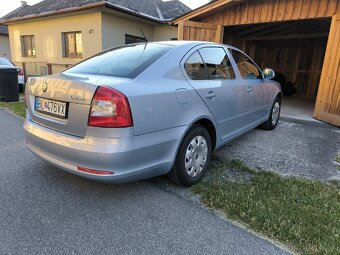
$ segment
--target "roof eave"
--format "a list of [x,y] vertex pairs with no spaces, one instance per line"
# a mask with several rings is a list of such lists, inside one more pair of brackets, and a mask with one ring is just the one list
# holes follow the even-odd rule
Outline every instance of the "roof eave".
[[53,11],[45,12],[34,15],[28,15],[26,16],[7,19],[0,19],[0,24],[8,25],[9,24],[15,22],[47,17],[62,14],[74,12],[84,11],[85,10],[97,8],[103,8],[103,7],[115,10],[134,16],[153,22],[160,24],[168,24],[173,21],[171,19],[161,20],[149,15],[145,14],[114,4],[104,1],[106,2],[101,2],[89,4],[79,7],[74,7],[63,9],[57,11]]
[[226,6],[230,5],[231,6],[243,2],[244,0],[219,0],[211,2],[210,2],[198,8],[184,14],[176,18],[172,21],[172,25],[178,25],[179,22],[183,20],[189,20],[192,18],[199,16],[200,14],[215,10],[216,9],[222,6]]
[[120,11],[127,14],[141,18],[160,24],[164,24],[170,22],[171,20],[164,19],[164,20],[156,18],[152,16],[132,10],[129,8],[124,7],[119,5],[108,2],[104,2],[105,6],[106,7],[115,10]]

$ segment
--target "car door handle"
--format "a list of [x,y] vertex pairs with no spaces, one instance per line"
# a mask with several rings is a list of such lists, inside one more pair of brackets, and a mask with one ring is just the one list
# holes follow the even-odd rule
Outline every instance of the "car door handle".
[[216,95],[213,91],[209,91],[207,95],[206,94],[206,98],[211,100],[215,98],[216,96]]
[[253,91],[254,90],[250,87],[249,87],[245,90],[249,93]]

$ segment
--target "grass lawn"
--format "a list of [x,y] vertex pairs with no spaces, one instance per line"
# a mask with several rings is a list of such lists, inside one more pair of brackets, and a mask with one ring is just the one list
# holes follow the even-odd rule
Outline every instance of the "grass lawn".
[[[202,202],[209,207],[218,209],[224,212],[228,218],[242,222],[250,228],[267,236],[284,243],[299,253],[304,254],[340,254],[340,186],[299,178],[290,177],[286,178],[270,172],[260,172],[252,170],[239,161],[232,161],[225,163],[221,163],[210,170],[212,176],[192,187],[193,192],[200,195]],[[223,171],[232,171],[244,174],[249,177],[242,181],[223,177]]]
[[335,161],[339,163],[340,163],[340,153],[338,156],[337,154],[334,158]]
[[0,107],[7,108],[9,110],[22,117],[25,117],[26,114],[25,109],[25,103],[23,102],[0,102]]

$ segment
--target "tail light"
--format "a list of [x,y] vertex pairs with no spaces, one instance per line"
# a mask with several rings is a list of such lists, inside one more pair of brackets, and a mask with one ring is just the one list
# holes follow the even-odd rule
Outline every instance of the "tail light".
[[100,86],[97,89],[93,98],[88,121],[88,126],[101,127],[112,128],[116,128],[131,127],[133,124],[130,106],[128,100],[125,95],[114,89],[108,87]]
[[23,74],[24,76],[24,73],[22,69],[19,69],[18,75],[22,76]]

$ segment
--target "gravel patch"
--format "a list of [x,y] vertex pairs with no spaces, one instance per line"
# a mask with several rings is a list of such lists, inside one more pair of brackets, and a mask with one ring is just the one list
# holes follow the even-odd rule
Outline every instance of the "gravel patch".
[[249,181],[253,175],[253,173],[244,171],[231,166],[226,164],[225,160],[221,157],[215,154],[213,154],[211,160],[210,167],[203,179],[202,182],[208,182],[215,179],[227,179],[233,182],[243,183]]

